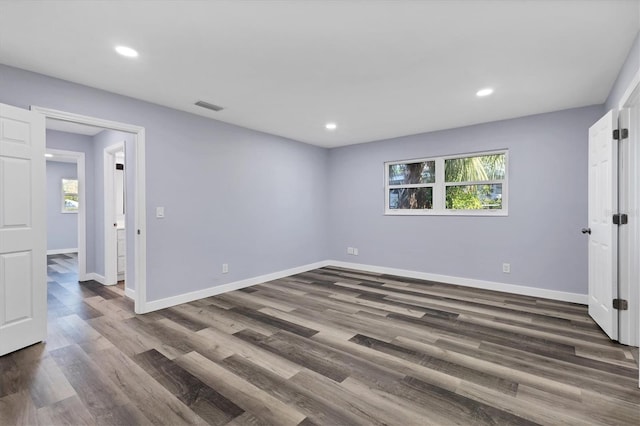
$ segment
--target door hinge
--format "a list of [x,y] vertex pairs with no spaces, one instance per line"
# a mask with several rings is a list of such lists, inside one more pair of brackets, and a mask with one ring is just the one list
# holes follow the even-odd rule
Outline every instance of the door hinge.
[[628,129],[624,128],[622,129],[617,129],[613,130],[613,139],[618,140],[622,140],[628,138],[628,133],[629,135]]
[[616,225],[623,225],[628,223],[628,218],[627,214],[622,214],[618,213],[613,215],[613,223]]
[[628,310],[628,302],[627,300],[619,299],[613,299],[613,308],[619,310]]

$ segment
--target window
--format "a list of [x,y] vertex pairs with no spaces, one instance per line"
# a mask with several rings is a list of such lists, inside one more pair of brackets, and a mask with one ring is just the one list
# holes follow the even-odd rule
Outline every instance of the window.
[[68,179],[62,178],[62,213],[77,213],[79,205],[78,198],[78,179]]
[[492,152],[390,162],[385,163],[385,214],[396,215],[507,215],[507,151]]

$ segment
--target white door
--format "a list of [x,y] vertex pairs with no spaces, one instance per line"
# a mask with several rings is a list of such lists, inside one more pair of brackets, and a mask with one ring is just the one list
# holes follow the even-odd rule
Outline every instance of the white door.
[[617,229],[612,220],[613,214],[617,213],[617,140],[613,140],[613,131],[617,126],[617,117],[614,111],[610,111],[589,129],[588,176],[588,220],[590,232],[588,250],[588,260],[589,314],[612,340],[618,340],[618,328],[617,311],[613,309],[612,300],[617,297]]
[[0,103],[0,356],[44,340],[46,336],[47,300],[46,277],[45,181],[45,118],[40,114],[6,105]]

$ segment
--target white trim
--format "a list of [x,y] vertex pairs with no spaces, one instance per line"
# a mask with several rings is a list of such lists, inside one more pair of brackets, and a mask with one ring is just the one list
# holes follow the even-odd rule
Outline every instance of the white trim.
[[633,77],[623,95],[620,100],[618,105],[618,109],[624,109],[627,103],[630,99],[635,89],[640,86],[640,71],[638,71],[634,77]]
[[162,299],[146,302],[147,312],[158,310],[188,302],[209,297],[228,292],[248,287],[266,282],[290,276],[296,274],[327,266],[327,262],[323,261],[305,265],[298,267],[272,273],[212,287]]
[[136,233],[134,246],[135,254],[134,280],[135,292],[135,313],[141,313],[147,312],[146,304],[147,302],[146,264],[147,266],[146,255],[146,173],[145,150],[145,130],[142,126],[135,135],[135,167],[134,206],[135,218],[134,229]]
[[[380,273],[404,277],[421,279],[462,286],[496,291],[581,304],[587,304],[589,297],[585,294],[581,294],[557,291],[510,284],[443,275],[407,270],[354,263],[332,260],[326,260],[243,280],[152,301],[146,303],[147,312],[150,312],[240,289],[301,273],[327,266],[333,266],[369,272]],[[126,288],[124,292],[133,291]]]
[[135,250],[134,256],[135,260],[135,273],[133,278],[136,292],[135,303],[135,313],[145,313],[146,300],[146,195],[145,190],[146,186],[145,177],[145,131],[144,127],[86,116],[32,105],[29,109],[40,113],[48,118],[78,123],[131,133],[134,135],[135,164],[136,175],[134,180],[135,212]]
[[629,129],[629,138],[619,142],[622,149],[627,149],[620,161],[626,161],[626,169],[620,170],[621,176],[620,211],[629,215],[629,224],[619,229],[621,241],[625,243],[620,249],[620,298],[629,300],[629,309],[618,312],[620,324],[619,343],[637,347],[640,343],[640,292],[637,284],[640,279],[640,270],[638,266],[640,258],[640,199],[640,149],[638,145],[640,141],[640,101],[640,70],[622,98],[619,125]]
[[582,304],[587,304],[588,300],[588,295],[584,294],[573,293],[516,285],[497,282],[458,277],[392,268],[332,260],[328,260],[327,265],[364,271],[378,273],[401,276],[402,277],[413,278],[487,290],[497,291],[528,296]]
[[67,248],[65,249],[59,249],[47,250],[47,255],[65,254],[72,253],[76,253],[78,252],[78,248]]
[[85,164],[85,153],[83,152],[46,148],[46,153],[55,156],[46,160],[49,161],[76,163],[77,172],[76,174],[78,182],[78,195],[79,205],[77,221],[77,231],[78,245],[77,249],[78,257],[78,279],[81,281],[86,280],[86,195],[86,182],[85,177],[86,173]]
[[135,300],[135,290],[130,288],[125,287],[124,291],[125,293],[125,297],[129,298],[130,299]]
[[92,280],[97,282],[103,285],[107,285],[106,282],[105,277],[99,274],[92,272],[93,273],[88,273],[85,275],[85,279],[79,281],[85,281]]

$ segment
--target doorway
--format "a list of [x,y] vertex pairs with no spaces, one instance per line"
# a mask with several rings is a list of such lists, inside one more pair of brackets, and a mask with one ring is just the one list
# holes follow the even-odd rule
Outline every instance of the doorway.
[[[104,251],[105,276],[106,284],[126,283],[126,239],[126,207],[127,203],[126,199],[127,193],[126,186],[125,166],[126,158],[125,141],[105,147],[103,151],[104,171],[103,181],[104,185]],[[125,290],[131,288],[124,285]]]
[[[128,285],[131,289],[128,295],[134,299],[136,313],[146,313],[146,236],[145,232],[146,228],[145,209],[146,200],[145,193],[145,162],[144,151],[145,135],[144,128],[138,126],[95,118],[51,109],[32,106],[31,110],[42,114],[45,118],[80,125],[97,127],[116,132],[123,132],[131,135],[131,141],[128,147],[131,151],[133,160],[130,164],[132,170],[128,176],[131,203],[128,209],[131,225],[126,228],[126,239],[131,261],[128,268],[131,273],[127,274]],[[106,233],[96,237],[102,240],[103,244],[96,243],[96,247],[104,247]],[[104,210],[98,209],[100,216],[104,215]],[[96,256],[104,256],[107,250]],[[117,265],[115,269],[117,274]]]
[[[52,198],[48,200],[56,206],[56,207],[48,208],[47,255],[66,254],[70,252],[76,252],[75,260],[77,277],[79,281],[84,281],[90,279],[87,275],[86,266],[86,215],[87,209],[85,191],[85,154],[81,152],[50,148],[46,148],[47,165],[51,162],[73,165],[75,169],[73,173],[77,185],[75,194],[76,208],[74,209],[65,208],[62,204],[65,196],[65,191],[62,180],[54,182],[48,182],[48,186],[51,183],[54,188],[48,188],[47,192],[47,196]],[[61,206],[60,211],[67,210],[66,214],[71,214],[75,215],[76,228],[75,235],[75,246],[68,248],[63,247],[58,244],[51,245],[51,228],[57,226],[51,222],[51,215],[56,213],[58,203]],[[59,203],[53,200],[54,197],[60,197]]]

